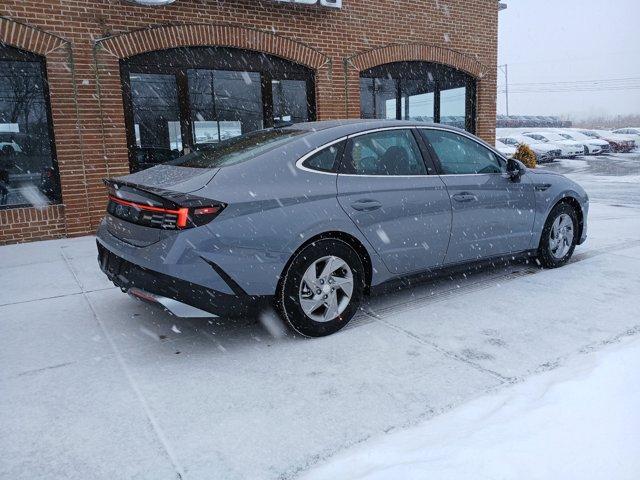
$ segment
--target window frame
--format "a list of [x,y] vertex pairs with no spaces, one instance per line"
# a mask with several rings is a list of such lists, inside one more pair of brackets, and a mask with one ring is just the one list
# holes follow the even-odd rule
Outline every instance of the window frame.
[[[410,81],[423,80],[434,84],[434,102],[433,123],[441,123],[441,92],[456,88],[465,88],[465,130],[475,135],[477,124],[476,114],[477,104],[477,79],[471,75],[459,69],[442,63],[421,61],[400,61],[383,64],[361,71],[359,76],[360,86],[365,79],[375,83],[375,79],[390,79],[395,81],[396,95],[396,112],[395,119],[402,120],[402,114],[403,82]],[[463,84],[458,87],[451,87],[450,81],[446,76],[453,73],[457,76],[456,80]],[[360,98],[360,107],[362,110],[362,98]],[[361,118],[367,118],[361,114]]]
[[[188,70],[215,70],[258,73],[260,77],[262,100],[263,128],[275,127],[273,107],[272,80],[305,80],[307,93],[308,121],[314,121],[317,117],[316,92],[317,72],[309,67],[268,53],[233,47],[213,46],[184,46],[148,52],[120,60],[120,79],[123,97],[125,128],[130,170],[136,165],[135,151],[137,147],[135,137],[133,99],[129,75],[139,73],[166,74],[175,76],[177,89],[180,127],[183,151],[189,152],[199,148],[193,137],[192,113],[189,92]],[[229,56],[234,53],[242,54],[244,61],[239,59],[240,55],[230,61]]]
[[479,140],[467,132],[456,131],[446,128],[441,128],[434,126],[416,126],[416,130],[434,130],[443,131],[469,139],[477,144],[493,153],[501,168],[501,172],[481,173],[474,173],[456,174],[444,173],[439,157],[430,142],[421,135],[419,135],[425,144],[433,160],[438,176],[468,176],[491,175],[506,175],[507,158],[494,148],[487,144]]
[[[0,41],[0,59],[3,61],[10,61],[32,63],[38,63],[42,80],[42,90],[46,113],[50,152],[51,156],[51,166],[54,171],[54,179],[57,183],[57,198],[51,199],[49,205],[59,205],[64,203],[62,189],[58,158],[56,150],[52,112],[51,100],[47,70],[47,60],[44,56],[18,48]],[[14,204],[0,205],[0,210],[4,210],[34,207],[29,203],[22,203],[20,204]]]

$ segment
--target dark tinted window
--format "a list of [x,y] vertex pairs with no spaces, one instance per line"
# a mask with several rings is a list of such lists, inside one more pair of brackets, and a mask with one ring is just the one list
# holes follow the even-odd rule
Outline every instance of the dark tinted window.
[[426,169],[418,146],[411,131],[407,129],[399,130],[385,130],[355,137],[349,141],[342,170],[346,173],[364,175],[426,175]]
[[475,129],[475,109],[476,83],[473,77],[457,69],[440,64],[416,61],[398,62],[380,65],[360,72],[361,118],[394,119],[409,119],[419,121],[441,123],[458,127],[474,133]]
[[224,47],[181,47],[136,55],[121,61],[129,156],[132,170],[137,171],[181,156],[227,139],[266,128],[315,119],[315,76],[313,70],[298,64],[273,56],[258,52]]
[[174,160],[167,162],[167,164],[194,168],[215,168],[227,166],[243,162],[256,157],[288,142],[293,138],[304,133],[304,130],[284,129],[273,129],[253,132],[222,141],[216,144],[209,145],[197,151]]
[[303,165],[308,168],[328,172],[336,171],[337,166],[336,163],[339,157],[345,142],[341,142],[330,146],[316,153],[304,161]]
[[294,123],[305,122],[309,120],[309,108],[308,101],[307,82],[303,80],[274,79],[271,81],[272,87],[272,94],[274,123],[276,126],[281,122]]
[[54,158],[52,134],[49,121],[50,110],[44,74],[44,62],[40,57],[0,44],[0,208],[22,205],[31,205],[40,206],[61,201],[60,188],[57,165]]
[[213,143],[263,128],[263,112],[260,74],[255,72],[235,72],[220,70],[191,69],[187,71],[191,112],[193,143],[197,145],[209,143]]
[[419,129],[422,136],[430,143],[439,159],[443,174],[469,174],[498,173],[502,172],[501,165],[496,156],[492,151],[471,139],[456,133],[441,130]]
[[361,78],[360,86],[361,96],[361,118],[388,119],[396,119],[397,115],[397,81],[390,78]]

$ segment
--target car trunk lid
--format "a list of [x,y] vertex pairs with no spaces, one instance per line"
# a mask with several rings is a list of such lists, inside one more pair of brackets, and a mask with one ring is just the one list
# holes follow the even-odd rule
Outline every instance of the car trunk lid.
[[188,194],[201,189],[208,184],[220,169],[204,169],[190,168],[167,165],[159,165],[150,169],[113,179],[105,180],[109,193],[106,221],[107,230],[115,237],[129,244],[139,247],[145,247],[158,242],[162,239],[175,234],[177,225],[184,217],[184,209],[179,208],[185,199],[190,198]]

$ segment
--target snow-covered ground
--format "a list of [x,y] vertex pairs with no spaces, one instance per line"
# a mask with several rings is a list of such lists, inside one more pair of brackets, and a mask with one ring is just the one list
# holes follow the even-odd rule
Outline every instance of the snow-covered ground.
[[[315,340],[272,337],[256,318],[239,321],[178,319],[131,299],[108,283],[97,267],[95,241],[90,237],[0,247],[0,478],[141,479],[288,479],[297,477],[355,446],[413,426],[443,422],[460,411],[472,416],[475,426],[486,427],[477,408],[501,398],[510,399],[505,409],[494,412],[506,434],[519,412],[532,405],[530,420],[560,404],[574,371],[577,381],[598,377],[617,361],[622,376],[633,359],[613,353],[600,363],[597,351],[621,339],[634,345],[640,334],[640,190],[628,177],[639,175],[640,158],[610,156],[548,166],[578,178],[592,197],[588,243],[577,248],[573,262],[558,270],[543,270],[521,263],[444,278],[371,300],[348,328],[333,336]],[[609,433],[614,446],[631,430],[608,429],[587,419],[594,436]],[[626,468],[604,448],[598,459],[616,474]],[[597,409],[609,391],[601,388],[596,396],[579,399]],[[637,413],[629,410],[624,417],[629,428],[637,421]],[[469,441],[500,431],[481,428]],[[611,392],[612,414],[623,403]],[[453,435],[449,452],[463,451]],[[523,459],[526,452],[513,450],[508,453]],[[548,382],[551,393],[544,393],[540,382]],[[485,445],[485,454],[498,451]],[[586,362],[585,370],[571,366]]]
[[417,426],[385,436],[338,455],[327,464],[304,476],[304,480],[404,480],[432,478],[453,480],[480,479],[545,479],[560,478],[564,480],[636,480],[640,472],[640,340],[636,338],[601,352],[574,356],[563,367],[532,377],[521,383],[477,399]]

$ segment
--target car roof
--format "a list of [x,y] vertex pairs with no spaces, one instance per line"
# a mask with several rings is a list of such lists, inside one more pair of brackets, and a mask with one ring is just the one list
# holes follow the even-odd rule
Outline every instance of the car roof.
[[340,120],[330,120],[298,123],[276,128],[290,129],[295,130],[305,130],[312,132],[335,130],[332,134],[339,136],[349,135],[379,128],[398,127],[433,127],[459,133],[470,134],[464,130],[449,125],[407,120],[367,119],[342,119]]

